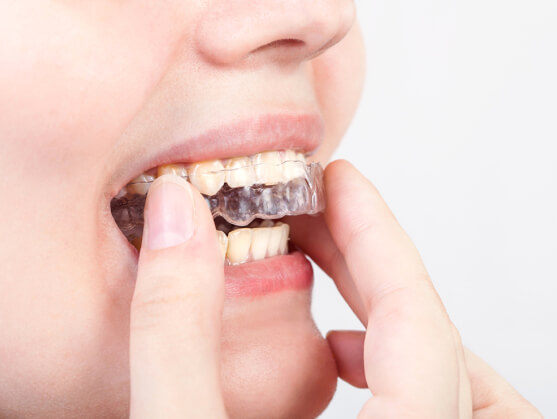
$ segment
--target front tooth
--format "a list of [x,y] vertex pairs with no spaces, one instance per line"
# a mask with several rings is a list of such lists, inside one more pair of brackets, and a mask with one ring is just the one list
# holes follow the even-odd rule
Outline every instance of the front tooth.
[[288,244],[289,232],[290,228],[288,224],[283,224],[279,227],[281,227],[281,233],[282,231],[281,239],[279,247],[279,254],[284,255],[288,254]]
[[255,172],[250,160],[248,157],[236,157],[238,158],[233,158],[226,164],[226,182],[231,188],[250,186],[256,182]]
[[252,237],[252,230],[248,228],[244,228],[231,231],[228,236],[228,241],[227,258],[231,264],[239,264],[248,261],[250,249]]
[[227,253],[228,243],[228,238],[226,234],[222,231],[217,230],[217,236],[219,243],[222,255],[223,261],[225,258]]
[[255,169],[256,184],[275,185],[283,181],[281,166],[282,162],[280,152],[274,151],[270,151],[257,154],[252,157],[252,161]]
[[222,162],[218,159],[213,161],[208,161],[194,164],[188,168],[188,174],[190,182],[203,194],[211,196],[215,194],[220,190],[224,183],[225,177],[224,168]]
[[269,230],[271,230],[267,252],[267,257],[272,257],[278,255],[281,248],[281,243],[283,234],[282,223],[278,223]]
[[307,176],[305,170],[306,165],[306,161],[305,157],[302,153],[298,153],[293,150],[288,150],[284,152],[284,162],[282,165],[282,171],[284,183],[294,179]]
[[154,176],[144,173],[133,179],[127,186],[127,189],[130,194],[146,195],[152,182],[154,181]]
[[157,177],[159,177],[165,174],[172,174],[185,178],[187,178],[187,168],[185,165],[181,164],[167,164],[169,165],[165,165],[158,167],[157,172]]
[[261,260],[265,258],[267,253],[268,246],[271,234],[271,228],[256,228],[252,230],[252,236],[250,250],[251,255],[253,260]]

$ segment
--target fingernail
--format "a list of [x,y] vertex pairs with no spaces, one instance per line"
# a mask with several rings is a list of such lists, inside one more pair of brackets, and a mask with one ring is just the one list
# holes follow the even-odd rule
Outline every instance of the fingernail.
[[192,237],[194,230],[194,207],[192,191],[188,183],[177,175],[163,175],[154,182],[149,191],[145,211],[145,225],[148,248],[152,250],[164,249],[182,244]]

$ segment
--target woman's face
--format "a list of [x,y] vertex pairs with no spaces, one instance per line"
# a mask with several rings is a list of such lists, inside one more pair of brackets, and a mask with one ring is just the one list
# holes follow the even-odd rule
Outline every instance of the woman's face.
[[[170,163],[169,150],[176,150],[175,162],[189,162],[251,154],[272,149],[295,148],[310,152],[305,132],[321,143],[313,158],[325,162],[341,139],[356,108],[363,80],[363,50],[352,0],[200,0],[119,1],[22,0],[0,3],[0,135],[1,199],[0,295],[0,417],[125,417],[129,401],[129,314],[138,256],[117,227],[110,213],[110,199],[132,178],[159,162],[157,156],[165,155],[164,163]],[[228,296],[225,305],[222,350],[222,377],[227,409],[232,417],[313,417],[325,408],[336,387],[336,368],[327,345],[316,329],[310,314],[310,287],[250,296]]]

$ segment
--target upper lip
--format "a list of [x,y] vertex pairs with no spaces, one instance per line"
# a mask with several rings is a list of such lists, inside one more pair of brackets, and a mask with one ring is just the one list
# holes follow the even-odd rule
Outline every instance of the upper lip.
[[133,164],[135,173],[128,173],[127,183],[136,176],[150,169],[169,163],[192,163],[201,161],[240,156],[246,156],[265,151],[294,149],[306,153],[313,153],[323,141],[324,124],[320,115],[313,113],[298,114],[286,113],[279,114],[266,114],[253,118],[241,120],[212,128],[200,134],[174,141],[159,143],[161,147],[151,147],[140,161]]

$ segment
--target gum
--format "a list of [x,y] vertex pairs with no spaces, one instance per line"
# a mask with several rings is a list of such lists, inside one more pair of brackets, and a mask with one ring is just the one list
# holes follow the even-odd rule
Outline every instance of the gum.
[[[319,163],[313,163],[308,165],[304,165],[303,176],[297,177],[287,182],[274,185],[266,185],[258,184],[244,187],[232,188],[226,184],[214,195],[205,197],[214,218],[221,217],[231,224],[241,227],[246,226],[256,219],[273,219],[304,214],[315,214],[323,211],[325,207],[325,200],[323,182],[323,169]],[[147,195],[132,195],[128,194],[121,197],[115,198],[111,201],[111,212],[118,226],[131,243],[142,236],[143,226],[143,212]]]

